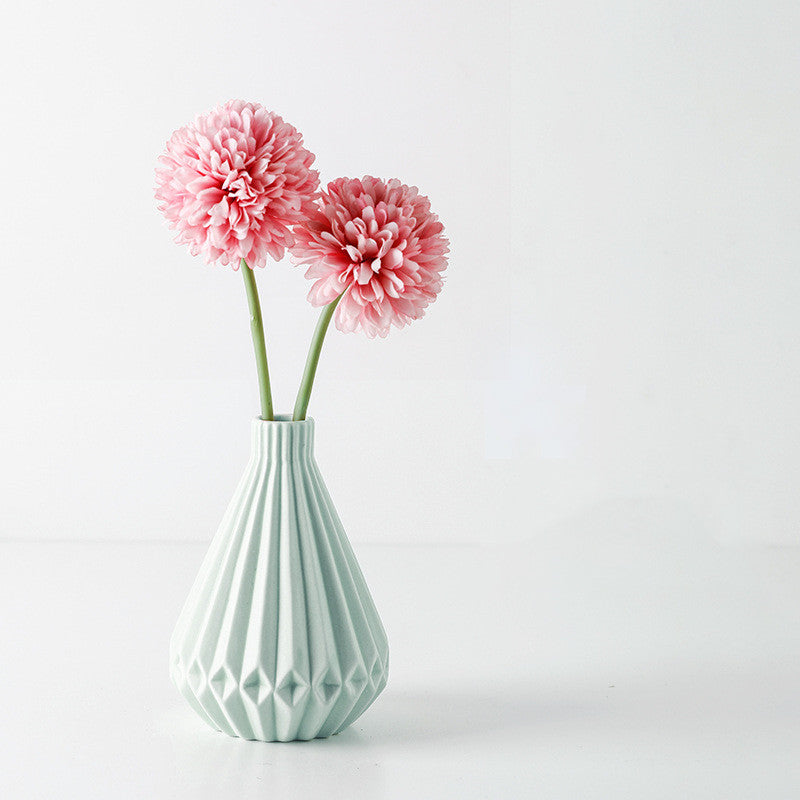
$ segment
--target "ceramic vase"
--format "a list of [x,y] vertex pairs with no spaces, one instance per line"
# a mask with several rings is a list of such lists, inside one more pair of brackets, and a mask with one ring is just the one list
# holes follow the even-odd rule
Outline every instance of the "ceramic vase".
[[198,715],[214,728],[233,736],[264,741],[307,740],[339,733],[359,717],[385,688],[388,671],[388,641],[365,581],[314,458],[314,420],[294,422],[283,416],[274,421],[253,420],[251,457],[179,617],[170,645],[171,676],[176,686]]

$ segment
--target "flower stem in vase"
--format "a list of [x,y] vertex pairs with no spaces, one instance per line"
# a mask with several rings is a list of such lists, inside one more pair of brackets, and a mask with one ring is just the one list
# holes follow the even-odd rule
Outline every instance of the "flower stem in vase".
[[254,272],[247,264],[245,260],[241,259],[240,268],[243,274],[250,315],[250,323],[258,376],[261,411],[261,419],[269,421],[274,420],[270,382],[268,368],[262,315]]
[[305,419],[318,363],[324,339],[330,322],[337,305],[343,295],[339,295],[336,299],[324,307],[319,318],[310,346],[301,383],[298,393],[293,414],[293,421],[300,421]]

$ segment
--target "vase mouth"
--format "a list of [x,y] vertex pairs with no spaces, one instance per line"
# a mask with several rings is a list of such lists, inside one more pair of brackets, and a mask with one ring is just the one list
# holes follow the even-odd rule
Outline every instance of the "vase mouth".
[[283,425],[297,425],[301,426],[309,423],[313,423],[313,417],[307,417],[303,420],[295,421],[292,418],[292,414],[275,414],[273,420],[265,420],[259,416],[255,417],[253,420],[254,422],[269,426],[278,424]]

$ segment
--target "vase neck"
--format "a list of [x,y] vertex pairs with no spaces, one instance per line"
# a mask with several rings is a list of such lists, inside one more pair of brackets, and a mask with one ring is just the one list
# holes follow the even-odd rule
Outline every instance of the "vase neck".
[[276,419],[272,421],[267,421],[257,418],[252,421],[251,438],[253,455],[259,459],[289,459],[308,458],[313,456],[314,436],[314,422],[311,418],[302,421],[292,422],[290,416],[276,415]]

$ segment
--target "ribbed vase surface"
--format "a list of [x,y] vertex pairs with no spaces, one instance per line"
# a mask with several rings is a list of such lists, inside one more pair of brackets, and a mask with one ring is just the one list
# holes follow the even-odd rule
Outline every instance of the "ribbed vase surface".
[[314,421],[292,422],[282,418],[274,421],[253,420],[251,458],[206,556],[177,623],[170,645],[171,678],[196,712],[211,726],[233,736],[264,741],[306,740],[336,734],[348,726],[366,710],[386,685],[388,670],[388,640],[361,571],[315,462],[313,451]]

